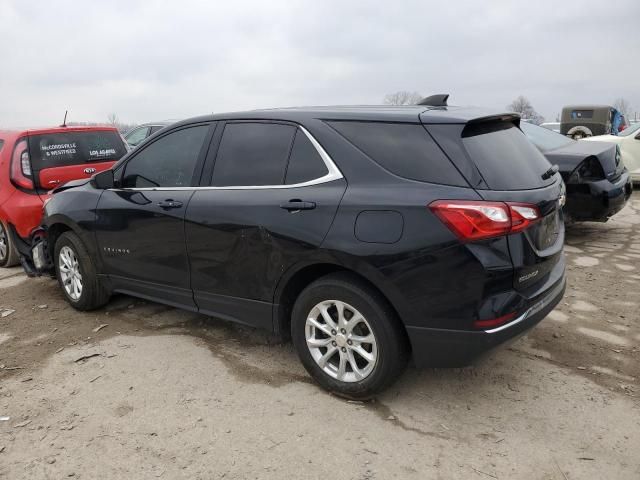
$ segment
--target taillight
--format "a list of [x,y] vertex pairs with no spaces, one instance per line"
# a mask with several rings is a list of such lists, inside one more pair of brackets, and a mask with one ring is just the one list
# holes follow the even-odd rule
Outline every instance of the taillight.
[[506,235],[523,231],[542,217],[536,205],[522,203],[478,201],[439,200],[431,203],[429,207],[461,240],[472,241]]
[[34,189],[34,184],[32,178],[31,179],[32,173],[28,149],[28,144],[26,139],[22,139],[17,142],[12,155],[10,170],[10,177],[13,183],[18,186],[30,190]]

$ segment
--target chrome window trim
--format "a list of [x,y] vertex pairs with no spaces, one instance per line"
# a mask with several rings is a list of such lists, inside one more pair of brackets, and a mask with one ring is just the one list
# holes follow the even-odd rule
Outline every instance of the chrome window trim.
[[299,125],[297,127],[306,135],[320,156],[328,170],[327,174],[321,177],[301,183],[286,185],[287,184],[277,185],[249,186],[203,186],[181,187],[153,187],[131,188],[115,188],[109,190],[120,191],[170,191],[203,190],[253,190],[298,188],[317,185],[333,181],[344,178],[341,172],[329,155],[316,139],[302,126]]

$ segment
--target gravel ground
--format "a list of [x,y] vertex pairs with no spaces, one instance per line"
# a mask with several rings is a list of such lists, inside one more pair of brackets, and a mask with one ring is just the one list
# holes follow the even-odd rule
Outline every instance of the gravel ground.
[[247,479],[251,478],[422,479],[639,479],[640,470],[640,200],[636,200],[608,224],[580,224],[569,229],[566,250],[569,268],[569,287],[562,305],[527,336],[470,368],[449,370],[409,370],[392,389],[370,403],[348,402],[326,394],[312,383],[298,362],[290,344],[281,345],[267,334],[120,295],[103,310],[82,315],[66,305],[53,280],[29,280],[17,269],[0,272],[0,479],[86,478]]

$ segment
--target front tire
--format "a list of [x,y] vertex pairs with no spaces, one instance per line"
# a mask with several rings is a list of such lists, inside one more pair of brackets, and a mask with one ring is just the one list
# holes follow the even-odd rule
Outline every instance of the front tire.
[[19,264],[19,255],[12,241],[7,227],[4,222],[0,221],[0,267],[6,268],[15,266]]
[[76,309],[82,311],[92,310],[100,307],[107,303],[109,295],[97,276],[94,264],[86,248],[78,236],[72,232],[65,232],[56,240],[54,255],[54,264],[58,282],[68,302]]
[[303,365],[309,373],[322,387],[335,394],[349,398],[368,399],[388,387],[400,376],[406,365],[408,356],[408,344],[405,333],[394,311],[380,294],[354,275],[340,273],[326,276],[312,283],[300,294],[294,305],[291,324],[292,340]]

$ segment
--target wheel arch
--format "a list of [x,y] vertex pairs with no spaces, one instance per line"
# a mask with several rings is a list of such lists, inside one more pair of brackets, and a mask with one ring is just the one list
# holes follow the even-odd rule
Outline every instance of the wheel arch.
[[291,315],[294,303],[301,292],[309,285],[320,278],[333,273],[343,273],[352,275],[378,293],[393,311],[404,333],[408,337],[406,327],[402,319],[401,311],[397,308],[397,304],[379,283],[372,279],[376,277],[369,272],[333,261],[326,261],[308,262],[291,267],[282,277],[275,291],[273,300],[274,306],[274,332],[284,338],[288,338],[290,334]]
[[69,218],[63,215],[56,214],[47,218],[45,223],[47,234],[47,241],[49,252],[52,259],[54,256],[54,250],[57,239],[64,233],[70,231],[76,234],[80,239],[92,257],[99,263],[101,259],[97,254],[96,247],[92,241],[93,237],[90,232],[84,230]]

